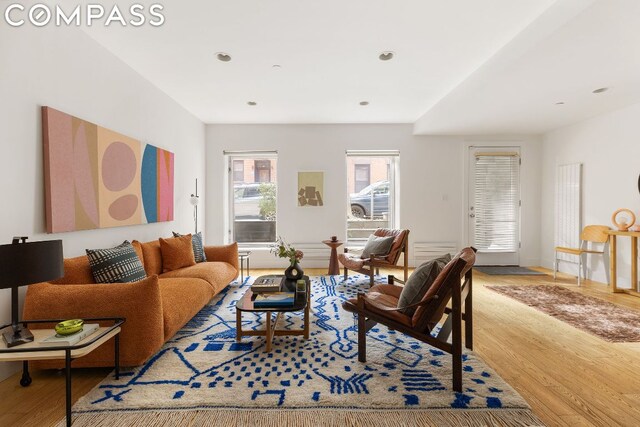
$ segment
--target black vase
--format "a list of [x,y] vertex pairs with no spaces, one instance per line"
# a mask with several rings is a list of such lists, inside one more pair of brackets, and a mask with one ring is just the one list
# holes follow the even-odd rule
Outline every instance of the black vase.
[[294,280],[298,280],[302,278],[304,274],[304,272],[300,266],[297,261],[292,265],[291,265],[286,269],[284,274],[287,279]]

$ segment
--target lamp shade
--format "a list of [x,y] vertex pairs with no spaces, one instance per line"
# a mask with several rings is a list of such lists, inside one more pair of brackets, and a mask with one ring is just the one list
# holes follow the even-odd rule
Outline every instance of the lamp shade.
[[199,196],[196,196],[192,194],[190,198],[190,202],[193,206],[197,206],[199,203]]
[[63,254],[62,240],[45,241],[0,245],[0,288],[9,288],[58,279],[64,275]]

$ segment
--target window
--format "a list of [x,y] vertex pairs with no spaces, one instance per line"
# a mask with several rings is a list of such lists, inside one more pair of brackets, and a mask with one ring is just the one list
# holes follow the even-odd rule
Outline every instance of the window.
[[244,160],[233,160],[233,181],[236,182],[244,182]]
[[[276,180],[277,152],[244,152],[240,153],[226,152],[229,168],[229,237],[230,241],[235,241],[246,246],[263,246],[276,240],[276,201],[277,187]],[[244,174],[247,167],[248,174]]]
[[255,160],[254,164],[255,176],[255,182],[271,182],[271,160]]
[[355,183],[354,187],[355,192],[358,192],[369,185],[370,185],[370,164],[355,164],[354,169],[355,169],[354,178],[354,183]]
[[399,187],[396,177],[400,154],[396,151],[347,151],[347,189],[349,196],[347,207],[347,244],[353,246],[363,245],[371,233],[378,228],[398,228],[397,219],[398,220],[396,195]]

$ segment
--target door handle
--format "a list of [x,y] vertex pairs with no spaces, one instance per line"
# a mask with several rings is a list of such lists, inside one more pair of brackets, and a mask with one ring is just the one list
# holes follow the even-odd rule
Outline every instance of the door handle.
[[469,215],[470,218],[475,218],[475,214],[472,213],[470,214]]

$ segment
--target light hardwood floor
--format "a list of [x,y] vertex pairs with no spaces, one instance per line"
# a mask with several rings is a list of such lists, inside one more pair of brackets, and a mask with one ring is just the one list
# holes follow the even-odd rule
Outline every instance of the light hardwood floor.
[[[580,426],[584,425],[607,426],[640,426],[640,343],[608,343],[538,311],[485,288],[486,284],[522,285],[527,284],[554,283],[551,276],[492,276],[476,273],[474,279],[475,352],[492,367],[525,398],[539,417],[550,426]],[[19,386],[19,373],[0,383],[0,426],[50,426],[64,417],[64,376],[55,371],[34,372],[32,385],[26,389]],[[610,294],[604,285],[587,281],[578,289],[573,278],[564,276],[555,282],[576,291],[640,311],[640,298],[622,294]],[[73,383],[74,399],[86,393],[107,375],[108,369],[75,370]],[[305,272],[311,275],[326,274],[326,270],[312,269]],[[273,273],[273,270],[251,270],[252,275]]]

